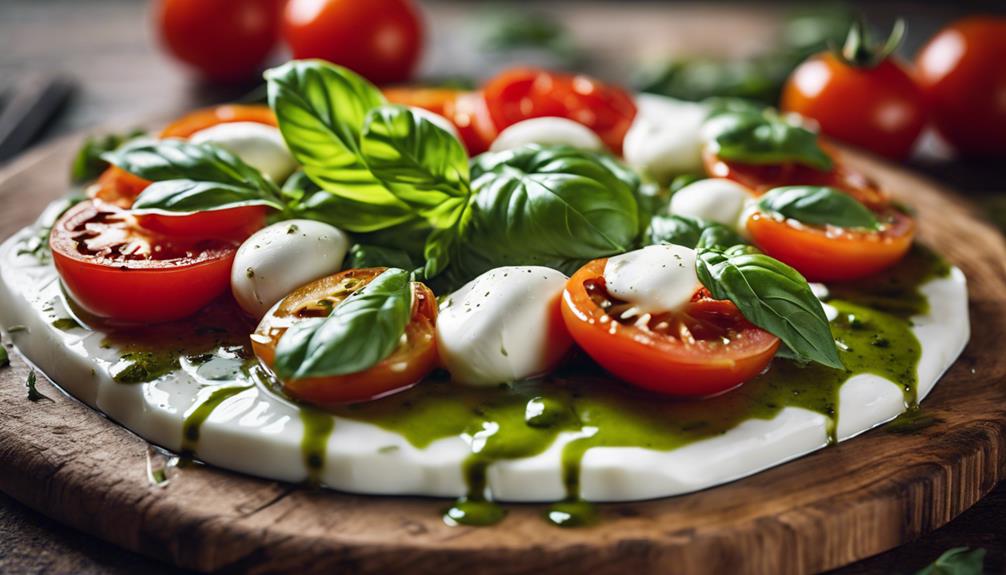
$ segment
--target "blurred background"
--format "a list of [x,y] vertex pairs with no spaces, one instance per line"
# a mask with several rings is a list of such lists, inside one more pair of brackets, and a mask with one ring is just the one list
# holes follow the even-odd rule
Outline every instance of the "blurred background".
[[[864,100],[827,102],[816,110],[798,97],[787,99],[785,107],[807,112],[828,132],[834,124],[860,125],[855,118],[891,92],[906,106],[924,106],[927,119],[900,150],[882,146],[895,128],[879,125],[874,132],[830,135],[870,148],[931,176],[974,203],[982,215],[1006,230],[1006,185],[999,166],[1006,158],[1006,5],[1005,1],[800,3],[609,1],[498,2],[403,0],[0,0],[0,169],[31,149],[60,136],[155,126],[192,109],[227,101],[262,101],[261,69],[292,57],[323,57],[352,68],[382,86],[411,83],[468,91],[514,63],[583,72],[630,88],[695,101],[718,96],[742,97],[777,107],[799,65],[832,49],[841,50],[853,22],[861,18],[871,35],[865,70],[886,59],[882,47],[900,17],[907,24],[901,42],[889,46],[900,79],[891,80],[887,72],[866,78],[858,91]],[[86,573],[169,572],[169,568],[130,556],[53,524],[0,495],[0,572],[69,572]],[[989,548],[988,567],[1001,570],[1006,542],[1006,489],[1001,488],[947,527],[916,543],[846,569],[842,573],[913,572],[948,548],[960,545]],[[848,73],[840,62],[834,74]]]

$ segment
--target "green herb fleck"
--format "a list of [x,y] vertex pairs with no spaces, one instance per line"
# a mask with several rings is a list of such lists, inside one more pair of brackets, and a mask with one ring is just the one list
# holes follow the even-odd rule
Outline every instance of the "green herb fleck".
[[29,401],[36,402],[44,399],[52,401],[52,400],[37,390],[37,379],[34,371],[30,371],[26,379],[27,397]]
[[51,322],[51,325],[57,329],[64,331],[83,327],[79,322],[72,318],[68,317],[57,319]]
[[8,352],[6,348],[2,345],[0,345],[0,367],[6,367],[10,365],[10,361]]

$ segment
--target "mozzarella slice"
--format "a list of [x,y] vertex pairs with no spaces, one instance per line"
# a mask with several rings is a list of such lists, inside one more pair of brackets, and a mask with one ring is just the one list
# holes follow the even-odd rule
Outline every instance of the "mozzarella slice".
[[247,239],[238,250],[232,267],[231,282],[232,293],[241,307],[251,315],[260,318],[276,303],[295,289],[309,282],[335,273],[340,270],[349,246],[349,239],[341,230],[325,223],[309,220],[286,220],[274,224],[260,230]]
[[444,116],[428,110],[419,107],[411,106],[409,108],[414,114],[427,120],[450,134],[456,139],[461,140],[460,134],[454,124]]
[[736,230],[742,228],[740,224],[741,217],[747,205],[755,197],[747,188],[731,180],[720,178],[712,178],[695,182],[681,189],[673,195],[670,201],[670,210],[672,214],[693,217],[719,223]]
[[532,266],[528,267],[500,267],[484,273],[455,292],[442,304],[436,325],[438,348],[441,360],[456,382],[471,385],[492,385],[517,381],[548,372],[565,356],[571,346],[571,341],[560,315],[560,298],[567,279],[563,274],[551,268]]
[[254,122],[229,122],[216,125],[194,133],[189,140],[194,143],[208,143],[216,145],[232,153],[249,165],[257,169],[273,181],[278,183],[283,181],[298,167],[287,147],[279,130],[272,126]]
[[650,94],[639,94],[636,98],[637,114],[623,141],[623,155],[629,165],[659,181],[665,182],[679,174],[699,172],[703,171],[701,129],[709,110],[703,105]]
[[676,245],[653,245],[607,259],[603,274],[607,291],[616,298],[633,303],[634,311],[632,315],[673,311],[680,308],[690,301],[696,290],[701,286],[695,270],[696,253],[693,249]]
[[585,126],[575,121],[559,117],[539,117],[518,122],[503,130],[491,144],[490,150],[495,152],[509,150],[533,143],[544,145],[568,145],[576,148],[588,150],[603,150],[603,144],[598,136],[591,130]]

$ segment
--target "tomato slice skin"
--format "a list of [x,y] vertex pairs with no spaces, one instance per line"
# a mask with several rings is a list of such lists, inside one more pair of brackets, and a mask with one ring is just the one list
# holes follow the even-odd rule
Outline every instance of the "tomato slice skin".
[[[231,266],[237,249],[236,242],[217,240],[199,241],[171,238],[142,229],[128,213],[111,205],[85,201],[70,209],[53,227],[50,242],[55,267],[71,297],[86,311],[96,316],[117,322],[138,323],[164,322],[188,317],[228,290]],[[89,239],[101,243],[93,249],[87,248]]]
[[811,281],[847,281],[871,276],[893,265],[902,259],[910,248],[916,231],[915,221],[905,214],[892,210],[888,212],[893,221],[881,231],[854,230],[826,227],[807,226],[790,220],[783,221],[759,212],[752,213],[746,223],[747,230],[756,246],[768,255],[790,265]]
[[633,98],[624,90],[583,75],[572,75],[531,68],[516,68],[502,73],[487,83],[483,90],[490,114],[497,130],[501,131],[507,127],[520,121],[533,118],[551,116],[564,117],[578,122],[593,130],[614,153],[620,154],[623,140],[636,114],[636,108]]
[[[571,336],[598,364],[619,378],[636,386],[663,394],[681,397],[707,397],[732,389],[762,372],[771,360],[779,346],[779,339],[746,321],[731,302],[711,299],[705,290],[699,290],[684,312],[727,328],[725,332],[716,330],[705,339],[700,336],[693,342],[685,343],[681,338],[615,320],[591,297],[590,289],[603,281],[603,273],[607,258],[601,258],[587,263],[570,278],[562,297],[562,315]],[[728,345],[711,335],[729,333],[733,335]]]
[[[409,388],[419,382],[437,366],[439,361],[435,342],[436,300],[432,292],[423,284],[415,282],[413,286],[413,302],[412,317],[405,330],[406,343],[401,345],[386,358],[364,371],[343,375],[307,378],[283,381],[284,391],[295,399],[324,408],[374,399]],[[271,371],[274,363],[276,345],[291,323],[306,317],[313,317],[308,310],[322,300],[336,305],[354,291],[360,289],[383,272],[387,268],[367,268],[346,270],[308,284],[292,292],[264,317],[251,337],[253,350],[262,364]],[[352,288],[344,287],[352,281]]]
[[179,138],[186,139],[198,132],[222,123],[243,122],[250,122],[259,123],[275,127],[278,125],[275,115],[269,107],[262,105],[225,104],[194,111],[174,121],[162,130],[160,134],[160,138]]
[[458,93],[454,99],[445,103],[444,108],[444,115],[454,123],[470,156],[476,155],[487,151],[499,132],[491,117],[484,95],[480,91]]

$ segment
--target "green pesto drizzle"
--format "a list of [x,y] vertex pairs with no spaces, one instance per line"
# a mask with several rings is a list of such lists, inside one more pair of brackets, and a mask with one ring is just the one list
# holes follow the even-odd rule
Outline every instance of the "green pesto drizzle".
[[334,418],[329,414],[312,408],[302,407],[300,411],[300,416],[304,429],[304,433],[301,443],[301,450],[304,464],[308,474],[306,482],[310,485],[320,485],[320,474],[324,467],[326,456],[327,441],[334,428]]
[[214,389],[203,401],[193,407],[186,413],[182,428],[183,434],[181,448],[181,457],[190,458],[196,454],[202,424],[206,421],[213,411],[226,400],[252,387],[251,385],[240,385],[238,386],[225,386]]

